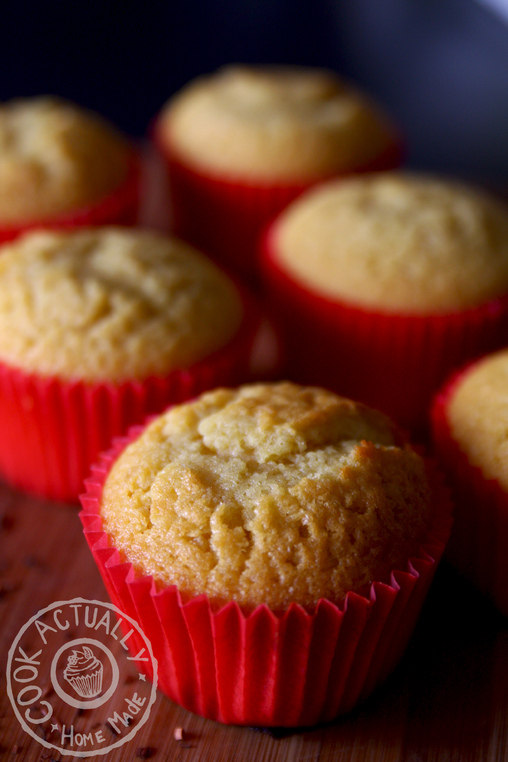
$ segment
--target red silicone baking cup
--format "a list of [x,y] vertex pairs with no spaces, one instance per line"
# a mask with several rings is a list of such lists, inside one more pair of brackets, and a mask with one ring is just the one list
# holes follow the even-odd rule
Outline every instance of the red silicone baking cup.
[[174,371],[167,376],[115,383],[110,382],[86,383],[38,376],[0,363],[0,475],[13,487],[37,495],[65,502],[77,502],[90,467],[100,452],[109,447],[113,437],[124,434],[131,425],[145,420],[146,416],[160,411],[170,404],[183,401],[216,386],[232,386],[251,380],[251,360],[259,332],[264,324],[262,315],[254,302],[244,294],[244,321],[236,336],[224,347],[186,369]]
[[[247,614],[234,601],[215,611],[204,594],[184,601],[175,586],[158,588],[152,577],[139,575],[114,546],[102,526],[100,502],[103,485],[112,464],[124,447],[141,433],[142,427],[136,427],[99,460],[86,484],[87,493],[81,496],[82,510],[80,514],[86,538],[110,596],[115,605],[138,622],[151,644],[158,663],[158,688],[171,699],[192,712],[222,723],[255,726],[311,726],[349,711],[385,680],[399,662],[414,628],[427,592],[449,536],[452,522],[450,499],[436,473],[436,505],[428,535],[417,557],[409,559],[406,570],[392,572],[390,582],[374,582],[367,597],[350,592],[341,606],[322,598],[311,613],[294,603],[283,613],[275,613],[263,604]],[[131,641],[132,654],[140,653],[142,644]]]
[[125,180],[110,193],[92,204],[72,210],[67,213],[50,218],[27,221],[21,224],[0,226],[0,243],[12,240],[24,233],[36,229],[72,229],[78,227],[106,225],[126,225],[131,226],[137,224],[140,204],[141,184],[141,159],[137,151],[132,150],[129,160],[128,170]]
[[[260,183],[243,183],[224,176],[198,171],[187,163],[164,141],[158,136],[157,120],[151,133],[153,141],[167,167],[173,229],[176,234],[208,252],[212,257],[233,271],[250,281],[256,281],[258,277],[258,248],[259,238],[266,225],[293,200],[310,187],[341,173],[336,173],[306,181],[284,184]],[[393,142],[384,152],[364,165],[349,169],[347,174],[394,169],[401,164],[403,154],[402,143],[394,137]]]
[[371,311],[327,298],[311,291],[291,277],[278,261],[274,242],[276,222],[269,226],[262,239],[261,254],[264,286],[282,332],[287,354],[288,372],[296,381],[323,385],[339,393],[384,411],[397,420],[399,424],[415,433],[420,433],[427,427],[429,406],[433,395],[452,371],[480,354],[502,346],[508,335],[508,294],[476,307],[452,313],[426,316],[395,314]]
[[478,589],[489,597],[504,615],[508,617],[508,496],[497,480],[486,478],[481,469],[471,464],[465,454],[454,439],[448,420],[447,409],[457,388],[464,378],[475,366],[476,362],[467,365],[449,378],[435,397],[431,409],[432,437],[436,453],[448,478],[453,491],[455,506],[455,522],[447,552],[447,560]]

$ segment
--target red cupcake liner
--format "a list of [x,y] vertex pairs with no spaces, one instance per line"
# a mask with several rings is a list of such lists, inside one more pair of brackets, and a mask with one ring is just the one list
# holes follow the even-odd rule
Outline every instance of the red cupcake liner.
[[[440,481],[436,480],[436,508],[426,541],[422,544],[418,556],[409,560],[405,570],[394,570],[388,583],[374,582],[367,597],[350,592],[341,606],[322,598],[311,613],[294,603],[281,613],[275,613],[263,604],[247,614],[234,601],[215,611],[206,595],[184,600],[175,586],[157,587],[152,577],[140,575],[112,544],[102,525],[100,502],[103,485],[112,464],[124,447],[140,433],[143,427],[136,427],[129,436],[116,441],[113,449],[103,455],[86,482],[86,494],[81,495],[82,510],[80,514],[85,536],[109,594],[115,605],[137,621],[151,644],[158,663],[158,686],[169,698],[192,712],[222,723],[255,726],[311,726],[347,712],[370,695],[391,673],[404,653],[450,533],[452,520],[450,500]],[[131,649],[134,655],[139,644],[132,642]]]
[[17,224],[0,226],[0,244],[14,239],[26,232],[37,229],[63,230],[89,226],[112,225],[119,225],[134,226],[138,221],[141,192],[141,158],[137,151],[133,150],[129,159],[129,165],[127,175],[124,181],[110,193],[96,202],[88,205],[51,218],[32,220]]
[[367,163],[342,173],[334,173],[305,181],[280,184],[266,183],[247,183],[234,180],[229,177],[197,170],[191,166],[158,136],[157,121],[151,133],[153,142],[167,167],[173,229],[176,235],[205,250],[215,259],[251,282],[257,282],[259,273],[258,260],[258,246],[260,235],[267,224],[292,201],[311,186],[340,175],[393,169],[400,165],[403,153],[400,140],[395,140],[384,152]]
[[109,382],[86,383],[78,380],[69,381],[30,373],[0,363],[0,476],[13,487],[37,495],[65,502],[77,502],[90,467],[100,452],[109,447],[113,437],[123,434],[134,424],[143,421],[147,415],[158,412],[170,404],[190,399],[203,391],[220,385],[233,386],[252,379],[252,354],[263,323],[263,317],[254,302],[244,294],[244,320],[236,336],[224,347],[186,369],[174,371],[166,376],[117,383]]
[[466,374],[475,366],[472,362],[455,373],[448,379],[434,399],[431,410],[432,437],[436,453],[449,480],[455,499],[455,523],[446,553],[447,560],[478,589],[490,598],[504,615],[508,617],[508,496],[497,480],[486,478],[481,469],[471,464],[453,437],[447,414],[448,406],[458,386]]
[[322,385],[342,394],[384,411],[405,428],[419,435],[427,429],[429,407],[433,395],[451,372],[476,356],[504,345],[508,335],[508,294],[477,307],[451,313],[426,316],[395,314],[359,308],[321,296],[306,288],[290,276],[278,261],[274,241],[275,222],[265,232],[261,246],[261,257],[264,286],[283,335],[287,354],[288,372],[296,381]]

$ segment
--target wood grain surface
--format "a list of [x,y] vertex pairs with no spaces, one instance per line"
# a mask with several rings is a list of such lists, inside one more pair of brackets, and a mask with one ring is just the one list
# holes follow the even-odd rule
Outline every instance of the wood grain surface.
[[[329,725],[304,730],[282,731],[222,726],[189,713],[159,693],[147,721],[130,741],[99,759],[115,762],[140,759],[225,762],[247,760],[282,762],[453,762],[505,762],[508,758],[508,622],[446,565],[442,563],[405,657],[389,680],[365,704]],[[21,627],[39,611],[57,601],[69,601],[76,598],[103,601],[109,600],[83,537],[77,508],[38,500],[14,492],[0,484],[1,553],[0,558],[0,758],[11,762],[70,759],[56,749],[47,749],[23,730],[6,693],[6,656]],[[92,718],[78,717],[77,725],[84,733],[92,719],[96,727],[102,719],[98,710]],[[117,655],[121,673],[130,669],[124,652]]]

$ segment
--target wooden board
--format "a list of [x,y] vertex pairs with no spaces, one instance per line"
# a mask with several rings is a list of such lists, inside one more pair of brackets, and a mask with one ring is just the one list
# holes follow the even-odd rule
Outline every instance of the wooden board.
[[[100,758],[113,762],[142,759],[199,761],[266,760],[273,762],[371,762],[506,762],[508,758],[508,622],[444,564],[439,571],[407,653],[394,674],[367,703],[329,725],[310,729],[279,732],[224,726],[190,714],[159,693],[146,723],[129,742]],[[68,760],[60,751],[47,749],[23,730],[6,693],[7,654],[21,627],[40,610],[56,602],[77,599],[108,601],[107,595],[83,537],[77,509],[23,496],[0,485],[1,550],[0,563],[0,760]],[[118,656],[120,671],[129,669],[124,653]],[[177,728],[184,728],[183,741],[174,737]]]

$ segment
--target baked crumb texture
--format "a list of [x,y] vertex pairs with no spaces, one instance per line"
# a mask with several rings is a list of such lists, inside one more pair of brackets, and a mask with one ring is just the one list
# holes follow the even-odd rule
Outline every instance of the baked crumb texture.
[[366,165],[392,147],[395,140],[393,127],[388,120],[368,98],[345,83],[330,71],[297,67],[270,67],[228,66],[211,75],[198,78],[185,87],[165,105],[159,118],[160,140],[196,168],[240,180],[292,182],[306,180],[347,171]]
[[215,607],[233,599],[248,610],[264,602],[276,612],[295,602],[310,608],[322,597],[339,603],[349,591],[366,593],[372,580],[389,581],[393,569],[404,569],[425,536],[432,509],[432,498],[423,460],[403,442],[394,426],[384,415],[321,389],[282,382],[215,390],[161,414],[116,460],[104,486],[101,508],[104,529],[126,560],[131,561],[139,572],[153,576],[159,585],[177,585],[184,597],[207,593]]
[[417,314],[447,313],[479,305],[508,291],[508,207],[506,203],[477,188],[445,179],[417,174],[394,172],[358,176],[331,181],[301,196],[284,211],[275,226],[274,239],[277,260],[287,272],[299,282],[327,298],[342,300],[354,306],[396,313]]
[[72,232],[45,232],[29,233],[2,247],[0,259],[0,359],[6,364],[44,376],[89,381],[118,381],[147,378],[186,368],[227,344],[241,325],[243,310],[239,293],[228,277],[200,253],[178,239],[141,229],[103,227]]
[[6,225],[48,220],[68,212],[96,202],[117,188],[127,178],[131,149],[127,140],[109,123],[98,115],[66,101],[50,96],[17,99],[0,104],[0,223]]

